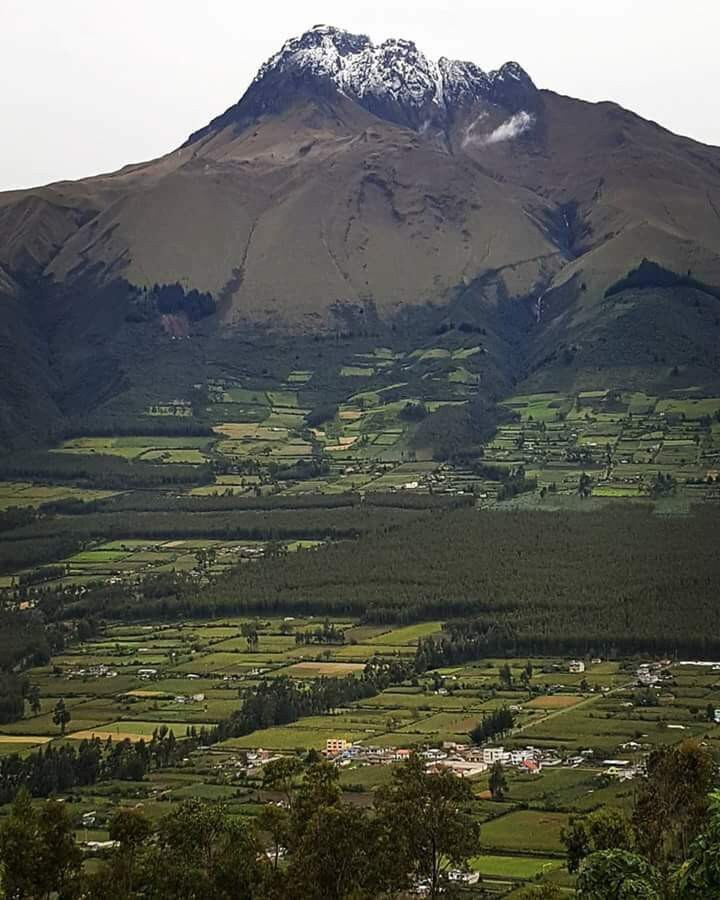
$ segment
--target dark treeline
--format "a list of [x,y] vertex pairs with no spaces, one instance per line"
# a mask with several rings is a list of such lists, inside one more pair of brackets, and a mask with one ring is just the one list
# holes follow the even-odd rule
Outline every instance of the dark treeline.
[[79,606],[105,616],[165,616],[239,613],[357,615],[369,622],[402,623],[425,619],[472,619],[472,634],[461,639],[475,641],[487,651],[549,654],[584,653],[678,652],[700,656],[720,652],[720,608],[717,603],[720,560],[716,545],[720,512],[710,507],[697,508],[691,516],[681,519],[660,518],[644,508],[625,506],[594,513],[484,512],[465,509],[422,516],[401,528],[370,533],[354,543],[342,543],[233,569],[200,591],[189,582],[175,580],[163,596],[146,594],[131,602],[126,592],[113,592],[108,588],[88,594]]
[[357,507],[335,509],[318,507],[309,509],[237,510],[206,512],[143,512],[131,510],[120,512],[92,512],[84,515],[43,517],[28,525],[2,535],[7,547],[30,540],[50,540],[60,532],[66,539],[83,542],[97,539],[164,538],[205,537],[232,540],[279,540],[291,538],[322,539],[349,539],[375,531],[386,531],[404,524],[423,512],[412,510],[376,510]]
[[358,700],[374,696],[392,684],[400,683],[414,672],[413,662],[388,661],[370,661],[360,676],[320,678],[307,685],[299,684],[287,678],[278,678],[262,682],[245,696],[242,706],[228,719],[218,724],[210,733],[209,740],[214,742],[247,735],[258,729],[287,724],[303,717],[324,714]]
[[520,494],[535,490],[537,486],[537,480],[527,476],[523,465],[515,467],[508,466],[488,465],[479,460],[473,463],[471,467],[475,473],[486,479],[501,482],[501,488],[498,494],[498,500],[508,500]]
[[232,494],[202,495],[181,495],[157,492],[144,492],[140,495],[129,493],[102,501],[95,505],[95,509],[106,511],[125,511],[129,510],[150,512],[169,511],[201,512],[230,510],[333,509],[361,506],[368,508],[386,508],[420,510],[448,509],[472,505],[473,495],[443,495],[419,494],[411,492],[369,493],[362,497],[356,493],[350,492],[335,494],[311,493],[292,495],[275,495],[245,496]]
[[15,572],[21,569],[53,562],[71,555],[80,549],[80,539],[68,535],[56,534],[39,538],[30,538],[23,540],[16,540],[0,541],[0,574],[7,574]]
[[10,671],[30,665],[43,665],[49,660],[51,650],[45,625],[39,612],[4,610],[0,613],[0,671]]
[[42,617],[36,612],[7,610],[0,612],[0,724],[16,721],[24,715],[25,699],[29,690],[29,681],[19,672],[24,668],[34,664],[41,665],[48,662],[52,649]]
[[369,493],[364,496],[364,503],[368,506],[426,510],[446,510],[474,506],[474,496],[470,494],[455,495],[451,494],[422,494],[411,491],[402,491],[389,493]]
[[472,741],[478,744],[504,736],[513,728],[515,721],[514,715],[506,705],[492,711],[483,717],[479,723],[471,730],[469,734]]
[[210,424],[199,421],[193,416],[174,416],[170,415],[142,416],[124,414],[104,415],[100,413],[80,418],[71,418],[62,424],[62,432],[55,437],[57,441],[67,440],[82,437],[204,437],[213,438],[217,437]]
[[156,284],[149,288],[142,288],[131,303],[126,319],[131,322],[142,322],[149,321],[159,315],[184,314],[193,322],[214,314],[217,305],[211,294],[193,289],[187,290],[178,282],[168,284]]
[[322,625],[312,629],[300,630],[295,633],[295,641],[297,645],[328,644],[340,645],[345,643],[346,640],[344,630],[327,620]]
[[195,465],[176,463],[154,464],[137,460],[128,460],[118,456],[94,454],[57,453],[38,451],[25,451],[0,456],[0,481],[14,480],[71,482],[83,486],[110,489],[152,488],[175,485],[210,483],[214,480],[210,465]]
[[605,294],[606,298],[630,289],[686,287],[701,291],[720,299],[720,288],[710,286],[694,278],[691,271],[681,274],[665,268],[655,262],[645,258],[637,267],[633,269],[625,276],[606,289]]
[[35,519],[36,514],[33,508],[29,507],[11,507],[4,510],[0,510],[0,532],[9,531],[30,523]]
[[121,780],[140,781],[151,770],[174,765],[202,740],[202,734],[193,732],[180,740],[165,726],[160,726],[147,744],[143,739],[134,744],[128,739],[115,742],[98,738],[80,741],[77,747],[70,745],[56,747],[52,744],[24,757],[17,754],[8,755],[0,759],[0,805],[10,802],[22,787],[33,797],[49,797],[82,786],[92,785],[100,781]]
[[25,700],[29,690],[29,683],[26,677],[18,675],[13,672],[4,672],[0,669],[0,725],[20,720],[24,714]]
[[231,494],[206,495],[198,496],[143,492],[141,495],[129,493],[102,502],[100,508],[107,511],[188,512],[203,512],[232,510],[333,509],[360,505],[360,496],[352,493],[332,494],[304,494],[289,496],[280,495],[246,496]]

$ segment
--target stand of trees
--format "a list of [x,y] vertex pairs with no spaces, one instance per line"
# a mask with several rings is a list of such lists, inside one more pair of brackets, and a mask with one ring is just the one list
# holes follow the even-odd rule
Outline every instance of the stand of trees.
[[569,872],[578,872],[578,895],[589,900],[608,900],[635,897],[650,900],[709,900],[720,895],[720,794],[710,793],[718,776],[716,759],[708,748],[693,740],[686,740],[677,745],[659,748],[650,754],[645,775],[636,794],[632,814],[628,817],[619,809],[601,808],[587,817],[572,819],[561,835],[567,850],[567,864]]
[[85,786],[108,780],[141,781],[150,770],[174,765],[208,736],[202,731],[193,730],[180,740],[165,726],[159,726],[149,742],[142,740],[132,744],[129,740],[115,742],[98,738],[80,741],[77,746],[70,744],[56,747],[52,744],[24,757],[17,754],[0,757],[0,804],[9,803],[23,789],[32,797],[49,797],[69,791],[79,786]]
[[72,820],[64,804],[53,802],[34,808],[27,793],[19,792],[10,814],[0,825],[0,863],[7,897],[83,897],[89,900],[131,898],[202,897],[208,900],[338,900],[371,900],[404,894],[422,884],[425,895],[435,899],[453,886],[452,871],[467,869],[468,860],[479,851],[479,825],[470,812],[473,793],[468,783],[449,773],[427,774],[423,761],[414,756],[395,771],[392,784],[378,793],[371,809],[342,803],[338,770],[327,762],[311,763],[286,785],[286,803],[281,807],[268,804],[254,820],[232,818],[222,804],[188,800],[154,825],[140,809],[118,809],[110,824],[110,836],[118,846],[91,874],[83,873],[81,853],[75,841]]
[[471,739],[473,743],[479,744],[505,735],[513,728],[515,720],[514,715],[506,705],[491,712],[482,719],[469,733]]
[[326,620],[323,625],[311,630],[306,630],[295,632],[295,643],[301,645],[306,644],[345,644],[345,638],[344,630],[338,627]]
[[667,269],[655,262],[644,258],[636,268],[630,270],[628,274],[607,288],[605,292],[605,298],[610,297],[623,291],[631,289],[681,287],[686,287],[698,290],[720,299],[720,289],[708,285],[694,278],[690,269],[684,275]]
[[152,488],[177,485],[204,484],[213,482],[211,466],[174,463],[155,464],[138,460],[128,460],[115,455],[56,453],[41,451],[25,451],[0,456],[0,481],[12,481],[16,480],[69,482],[82,486],[114,490]]

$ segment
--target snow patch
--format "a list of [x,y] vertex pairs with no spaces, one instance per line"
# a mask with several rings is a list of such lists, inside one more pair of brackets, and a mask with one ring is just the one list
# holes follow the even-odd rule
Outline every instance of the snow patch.
[[[436,62],[427,58],[411,40],[391,39],[376,46],[367,36],[352,34],[332,26],[318,25],[298,38],[290,39],[260,70],[253,84],[257,84],[273,72],[287,72],[313,76],[332,81],[343,94],[359,102],[371,100],[392,101],[404,108],[423,113],[421,121],[427,119],[433,107],[441,111],[480,98],[490,98],[494,87],[510,79],[520,81],[524,79],[533,84],[517,63],[508,63],[498,70],[488,74],[473,63],[442,58]],[[512,128],[528,128],[528,123],[519,119]],[[509,139],[503,132],[492,141]]]

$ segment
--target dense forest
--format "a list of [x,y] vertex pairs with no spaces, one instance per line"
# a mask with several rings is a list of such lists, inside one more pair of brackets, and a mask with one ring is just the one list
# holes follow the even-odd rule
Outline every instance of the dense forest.
[[371,530],[357,540],[237,567],[200,590],[182,577],[153,582],[133,603],[122,590],[107,586],[90,592],[79,602],[68,606],[70,615],[85,611],[122,618],[255,612],[293,614],[353,614],[375,623],[408,622],[431,618],[471,620],[464,633],[450,634],[458,647],[466,640],[474,645],[466,652],[579,653],[596,650],[608,656],[637,651],[703,654],[720,651],[720,610],[716,602],[720,563],[716,542],[720,513],[707,506],[682,519],[661,518],[645,508],[624,507],[594,513],[486,512],[463,509],[423,514],[399,528]]
[[3,534],[5,546],[30,540],[52,540],[60,531],[64,538],[81,542],[95,539],[208,537],[232,540],[277,540],[295,538],[320,539],[354,538],[369,532],[390,530],[426,513],[409,509],[378,509],[362,507],[259,510],[237,510],[201,512],[100,512],[81,515],[39,518],[31,524]]
[[154,488],[175,485],[212,483],[213,478],[211,468],[206,465],[195,465],[176,463],[157,465],[139,460],[128,460],[117,456],[98,454],[55,453],[42,451],[28,451],[21,453],[4,454],[0,456],[0,481],[15,480],[65,482],[96,488],[123,490],[128,489]]

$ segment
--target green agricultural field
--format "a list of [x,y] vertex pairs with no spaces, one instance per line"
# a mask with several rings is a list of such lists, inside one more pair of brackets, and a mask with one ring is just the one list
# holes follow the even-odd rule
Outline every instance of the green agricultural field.
[[218,745],[219,749],[235,750],[261,748],[270,750],[287,751],[303,751],[313,749],[319,750],[324,749],[326,741],[331,738],[343,738],[350,741],[360,740],[365,737],[365,732],[336,732],[329,728],[325,733],[315,729],[306,729],[294,726],[278,726],[256,731],[249,735],[239,738],[232,738]]
[[0,482],[0,511],[13,507],[36,507],[48,502],[70,499],[85,501],[101,500],[113,496],[114,492],[110,491],[90,490],[68,486],[37,484],[30,482]]
[[442,622],[430,622],[405,627],[392,630],[369,640],[368,643],[374,645],[389,645],[393,646],[410,645],[416,645],[419,639],[435,634],[440,633],[442,626]]
[[518,852],[527,851],[542,853],[553,852],[560,854],[565,850],[559,838],[561,831],[568,824],[569,815],[561,813],[528,810],[519,810],[484,823],[481,834],[481,841],[483,846],[489,849],[498,849]]
[[340,376],[345,377],[372,377],[376,372],[375,368],[359,366],[342,366],[339,372]]
[[154,449],[143,453],[141,458],[146,461],[170,463],[179,463],[202,464],[208,459],[199,449]]
[[494,855],[489,854],[476,857],[470,860],[470,868],[474,871],[479,872],[483,878],[507,878],[521,880],[532,880],[542,875],[548,874],[558,869],[563,865],[563,861],[557,858],[536,856]]
[[657,402],[656,412],[660,414],[676,414],[688,419],[695,420],[704,417],[715,417],[720,410],[720,398],[716,397],[697,399],[662,399]]
[[121,720],[108,723],[98,727],[88,727],[82,730],[70,731],[66,737],[70,740],[78,740],[89,739],[94,736],[99,737],[103,740],[110,738],[115,741],[128,739],[134,741],[150,739],[154,731],[163,725],[172,730],[178,738],[183,737],[191,727],[200,728],[210,728],[213,724],[208,722],[148,721]]

